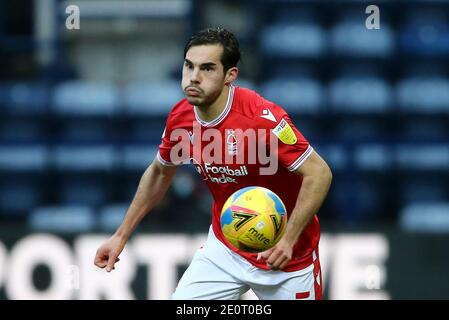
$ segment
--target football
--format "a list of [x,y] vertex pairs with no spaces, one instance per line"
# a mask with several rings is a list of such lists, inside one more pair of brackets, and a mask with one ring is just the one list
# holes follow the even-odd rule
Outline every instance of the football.
[[221,227],[224,235],[229,242],[237,249],[248,252],[255,253],[264,251],[274,246],[280,239],[284,233],[287,222],[287,215],[285,206],[279,196],[267,188],[256,186],[239,189],[228,198],[223,207],[221,213]]

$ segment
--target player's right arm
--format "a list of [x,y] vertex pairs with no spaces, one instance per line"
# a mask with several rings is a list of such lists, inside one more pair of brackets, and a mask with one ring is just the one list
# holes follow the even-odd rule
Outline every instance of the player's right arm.
[[162,164],[159,160],[155,158],[151,165],[145,171],[141,178],[136,192],[122,223],[116,231],[97,251],[94,263],[100,268],[105,268],[109,272],[114,269],[114,264],[118,261],[118,257],[124,248],[126,243],[134,230],[145,215],[151,211],[160,201],[164,196],[169,187],[178,166],[167,166]]

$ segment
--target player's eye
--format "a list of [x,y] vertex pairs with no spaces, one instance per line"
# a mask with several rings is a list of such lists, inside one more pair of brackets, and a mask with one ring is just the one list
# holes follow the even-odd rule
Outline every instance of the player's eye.
[[193,69],[193,65],[187,62],[184,63],[185,68],[189,69],[189,70]]

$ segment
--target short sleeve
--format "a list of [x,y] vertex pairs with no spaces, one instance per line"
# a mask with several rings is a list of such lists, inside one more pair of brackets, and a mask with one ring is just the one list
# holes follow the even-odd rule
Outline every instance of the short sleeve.
[[162,165],[169,166],[177,166],[182,164],[186,162],[190,162],[190,149],[189,151],[190,144],[185,142],[189,140],[187,131],[179,129],[173,129],[171,121],[171,117],[170,114],[167,120],[166,125],[161,138],[161,142],[158,149],[157,158]]
[[278,106],[275,105],[269,109],[272,113],[271,124],[271,132],[277,139],[277,153],[279,162],[290,171],[296,171],[302,164],[312,153],[313,149],[307,140],[295,126],[286,112]]

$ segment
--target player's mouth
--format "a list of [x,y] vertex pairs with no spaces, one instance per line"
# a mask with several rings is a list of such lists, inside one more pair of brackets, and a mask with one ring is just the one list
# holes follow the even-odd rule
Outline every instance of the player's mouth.
[[196,97],[200,96],[201,93],[200,90],[197,89],[193,87],[190,87],[186,88],[185,92],[187,95]]

